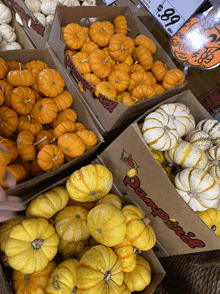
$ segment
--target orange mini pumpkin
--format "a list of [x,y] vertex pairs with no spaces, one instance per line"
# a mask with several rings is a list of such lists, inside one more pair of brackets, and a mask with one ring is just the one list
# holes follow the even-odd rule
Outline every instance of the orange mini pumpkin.
[[133,53],[133,55],[134,59],[138,61],[140,65],[142,65],[145,70],[150,70],[151,67],[153,63],[153,58],[151,53],[146,47],[142,46],[137,46],[139,47],[136,47]]
[[55,97],[62,93],[64,89],[65,83],[65,82],[61,75],[57,70],[53,69],[46,68],[39,73],[37,80],[37,82],[39,90],[43,95],[51,97]]
[[73,50],[76,50],[81,48],[85,42],[87,37],[86,38],[86,33],[85,31],[79,24],[75,23],[69,23],[63,30],[63,37],[68,47]]
[[11,107],[11,100],[10,102],[11,94],[13,89],[13,85],[12,87],[6,80],[0,80],[0,88],[3,90],[4,94],[4,101],[3,105],[7,107]]
[[37,150],[35,142],[35,136],[29,131],[22,131],[18,134],[16,142],[17,146],[17,149],[20,155],[24,160],[29,161],[35,159],[37,154]]
[[133,89],[132,92],[131,97],[133,101],[139,101],[137,102],[143,101],[150,98],[155,96],[155,94],[156,94],[154,90],[151,86],[145,85],[139,85]]
[[143,46],[148,49],[151,53],[152,54],[154,54],[156,51],[156,46],[154,42],[149,38],[144,35],[138,35],[134,40],[135,44],[138,48],[138,46]]
[[108,77],[111,71],[112,65],[107,56],[105,52],[99,49],[97,50],[95,50],[90,54],[88,59],[90,68],[93,73],[100,78],[103,78]]
[[114,34],[110,39],[108,48],[110,56],[116,61],[120,62],[124,62],[129,55],[130,55],[129,48],[129,43],[125,35],[121,34]]
[[54,121],[51,124],[54,129],[58,124],[59,124],[64,121],[69,120],[67,121],[72,121],[74,124],[77,119],[77,114],[73,109],[69,108],[66,109],[59,113],[58,114]]
[[58,111],[60,111],[64,110],[68,108],[72,105],[73,101],[73,98],[69,91],[64,90],[62,93],[57,96],[53,98],[53,100],[56,104],[58,108]]
[[60,136],[58,139],[57,145],[60,147],[64,154],[65,154],[73,158],[77,157],[85,152],[86,148],[85,143],[84,143],[82,138],[80,137],[75,133],[65,133],[65,134]]
[[32,109],[31,116],[33,118],[37,121],[42,124],[46,124],[50,123],[56,118],[58,110],[58,108],[56,104],[53,100],[52,98],[41,98],[35,103]]
[[89,56],[89,53],[85,52],[79,52],[73,56],[72,59],[76,67],[82,75],[83,74],[87,73],[91,72],[91,71],[88,60]]
[[108,82],[115,88],[118,93],[121,92],[125,91],[127,89],[129,82],[129,74],[123,70],[117,69],[119,70],[113,70],[108,77]]
[[5,77],[7,74],[9,70],[9,67],[7,63],[4,59],[0,57],[0,79],[6,78]]
[[1,136],[0,137],[0,145],[2,145],[5,149],[5,155],[7,159],[8,163],[8,164],[12,162],[17,158],[19,154],[17,150],[16,145],[14,141],[8,139]]
[[109,21],[101,21],[103,22],[98,21],[96,22],[91,24],[89,30],[89,35],[90,39],[100,47],[104,47],[108,46],[110,38],[113,36],[114,32],[114,28],[113,24]]
[[99,83],[98,83],[95,88],[94,93],[97,98],[99,94],[100,93],[113,100],[115,100],[117,96],[117,94],[116,90],[114,86],[108,82],[104,81],[103,81]]
[[3,89],[0,89],[0,106],[4,103],[5,99],[5,95]]
[[54,143],[55,139],[53,136],[53,134],[48,130],[41,130],[36,136],[36,142],[38,142],[37,146],[38,150],[41,150],[44,146],[49,145]]
[[6,137],[10,137],[16,130],[18,126],[19,122],[18,116],[16,112],[8,107],[4,106],[0,106],[0,135]]
[[32,108],[36,101],[35,99],[35,95],[33,91],[31,88],[23,86],[18,86],[13,89],[11,95],[11,106],[18,114],[22,115],[26,115],[30,113],[32,109]]
[[54,169],[58,167],[64,163],[64,155],[62,151],[58,146],[54,145],[45,145],[38,153],[37,158],[37,162],[40,167],[43,171],[49,171]]
[[48,64],[40,60],[31,60],[31,61],[26,63],[25,66],[25,68],[31,71],[34,69],[36,69],[36,68],[40,70],[40,71],[46,68],[49,68],[49,66],[47,65]]
[[90,73],[86,73],[83,75],[84,77],[91,85],[95,87],[101,80],[94,74]]
[[176,87],[184,83],[185,79],[185,78],[182,71],[178,69],[170,69],[172,70],[168,70],[164,76],[164,77],[163,81],[162,86],[167,90],[171,88]]
[[36,81],[36,80],[34,76],[31,71],[30,71],[26,69],[22,70],[21,66],[19,70],[12,70],[8,72],[7,77],[7,82],[11,85],[15,87],[18,86],[32,86]]
[[24,181],[27,177],[28,176],[28,172],[23,165],[17,164],[12,164],[7,166],[8,170],[11,172],[15,179],[17,183],[20,182]]
[[88,41],[84,43],[80,50],[81,52],[85,52],[89,54],[95,50],[99,49],[99,46],[95,43],[92,41]]
[[20,132],[26,130],[30,131],[35,137],[43,128],[42,124],[35,120],[30,117],[30,115],[25,115],[27,116],[20,116],[19,119],[19,124],[17,130],[17,132]]
[[54,128],[54,135],[56,139],[57,137],[57,139],[62,135],[66,133],[72,133],[76,132],[76,126],[74,122],[70,121],[66,121],[68,120],[64,121],[63,121]]
[[121,15],[117,15],[119,16],[116,16],[113,22],[114,28],[115,28],[114,31],[115,34],[122,34],[126,35],[127,33],[127,21],[125,17],[126,16]]
[[96,136],[94,132],[87,130],[80,130],[82,131],[77,131],[76,134],[83,139],[83,141],[85,145],[86,149],[85,149],[86,151],[90,149],[97,144],[97,140],[98,141]]

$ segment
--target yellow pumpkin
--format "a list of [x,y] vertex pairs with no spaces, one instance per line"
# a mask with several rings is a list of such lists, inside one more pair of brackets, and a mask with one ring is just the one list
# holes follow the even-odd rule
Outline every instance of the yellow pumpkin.
[[141,255],[137,255],[137,264],[135,268],[132,272],[128,272],[124,274],[124,282],[128,288],[131,292],[137,291],[141,291],[143,290],[150,284],[151,280],[151,269],[150,265]]
[[197,214],[203,221],[219,238],[220,236],[220,212],[218,209],[214,208],[210,208],[204,211],[198,211],[196,212]]
[[60,239],[59,246],[58,245],[58,250],[63,256],[71,258],[75,258],[81,251],[85,246],[89,244],[89,239],[85,241],[71,242],[66,241],[62,239]]
[[124,214],[126,221],[126,236],[130,243],[135,247],[141,250],[146,251],[152,249],[156,242],[156,237],[153,228],[147,224],[145,220],[145,216],[143,214],[140,210],[140,209],[133,205],[125,205],[122,209],[122,213]]
[[71,294],[78,293],[78,290],[76,293],[76,270],[79,262],[75,259],[68,259],[59,264],[54,270],[51,275],[45,288],[45,294],[53,294],[57,293],[62,294],[60,293]]
[[98,164],[92,165],[92,164],[83,167],[76,171],[71,174],[66,183],[66,187],[69,194],[71,198],[78,201],[85,202],[90,202],[95,201],[102,198],[109,193],[112,186],[113,181],[113,177],[111,173],[105,166]]
[[5,245],[5,253],[8,258],[8,262],[10,266],[14,269],[19,271],[25,274],[30,274],[36,271],[40,271],[48,265],[49,261],[53,259],[56,254],[58,249],[59,239],[58,235],[57,235],[53,226],[49,224],[47,220],[43,218],[32,218],[23,220],[21,224],[16,225],[11,231]]
[[60,238],[61,238],[66,241],[71,242],[76,242],[88,240],[90,236],[90,234],[89,230],[87,226],[87,220],[88,210],[85,208],[78,206],[67,206],[62,210],[58,213],[55,219],[55,227],[56,231]]
[[122,209],[122,202],[120,198],[117,195],[110,193],[108,194],[101,199],[96,202],[96,205],[108,203],[106,204],[110,204],[114,206],[120,210]]
[[67,204],[69,199],[69,195],[67,191],[64,187],[60,186],[56,186],[48,191],[42,194],[41,194],[31,201],[26,211],[26,215],[28,218],[35,217],[42,217],[48,219],[52,217],[55,213],[63,209]]
[[111,247],[120,244],[123,240],[125,236],[126,231],[126,227],[125,218],[122,212],[114,206],[110,204],[100,204],[89,211],[87,219],[87,225],[90,233],[93,238],[98,242],[103,245]]
[[56,267],[56,262],[52,260],[48,264],[45,268],[40,271],[37,271],[31,274],[24,274],[19,271],[13,271],[12,280],[12,287],[14,291],[15,294],[29,294],[34,293],[41,294],[45,294],[45,288],[50,276],[52,272]]
[[124,273],[122,271],[122,262],[117,256],[111,248],[106,247],[102,245],[96,245],[91,248],[85,252],[80,261],[76,271],[77,273],[76,283],[77,289],[77,294],[102,293],[102,294],[119,293],[120,286],[122,285],[124,277]]

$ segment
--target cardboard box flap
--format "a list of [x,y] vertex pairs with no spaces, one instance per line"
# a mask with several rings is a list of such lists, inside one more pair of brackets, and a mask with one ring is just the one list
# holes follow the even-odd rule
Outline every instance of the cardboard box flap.
[[[128,193],[134,198],[136,203],[144,209],[146,216],[150,219],[151,224],[154,229],[158,240],[170,255],[183,254],[204,251],[215,250],[220,248],[220,238],[209,228],[177,193],[174,186],[163,170],[155,160],[146,143],[139,129],[138,124],[144,121],[145,116],[160,105],[157,105],[143,115],[132,124],[101,153],[100,156],[104,162],[107,168],[111,170],[116,183],[123,193]],[[181,102],[185,104],[189,107],[197,122],[205,118],[211,117],[208,113],[192,94],[189,90],[167,100],[163,103]],[[126,175],[128,170],[133,167],[137,169],[138,175],[131,179]],[[176,220],[178,224],[173,224],[167,221],[172,219]]]
[[71,107],[76,111],[77,115],[77,121],[82,122],[85,127],[89,130],[92,130],[96,135],[98,140],[97,145],[92,148],[81,155],[55,169],[45,173],[39,176],[18,184],[15,188],[11,188],[6,190],[6,195],[12,195],[23,196],[25,192],[35,185],[39,189],[48,183],[48,178],[50,178],[51,182],[54,176],[59,173],[64,173],[71,170],[74,165],[80,164],[93,154],[99,147],[104,141],[104,140],[97,127],[99,122],[92,112],[86,108],[83,102],[79,99],[74,87],[71,82],[67,74],[64,70],[58,59],[49,47],[48,48],[32,50],[33,49],[23,50],[13,50],[12,55],[5,51],[1,53],[1,57],[5,59],[6,61],[11,60],[17,60],[23,63],[25,63],[31,60],[41,60],[47,63],[49,67],[58,70],[61,74],[65,81],[65,89],[69,91],[73,98],[73,103]]

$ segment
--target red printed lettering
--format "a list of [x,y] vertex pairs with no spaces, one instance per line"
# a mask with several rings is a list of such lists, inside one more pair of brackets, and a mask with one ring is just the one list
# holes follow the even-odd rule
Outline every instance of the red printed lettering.
[[125,186],[129,185],[130,187],[134,188],[134,189],[139,187],[140,183],[139,179],[138,178],[138,177],[129,178],[127,175],[124,180],[124,182],[123,180]]
[[168,220],[169,219],[169,215],[166,213],[161,209],[157,209],[153,211],[152,214],[154,217],[158,216],[164,221]]
[[105,96],[100,93],[99,93],[98,97],[93,98],[96,99],[98,99],[101,104],[103,104],[104,108],[105,108],[111,113],[112,113],[114,108],[118,105],[118,102],[117,102],[113,100],[109,99]]
[[195,249],[193,248],[200,247],[205,247],[205,243],[198,239],[192,239],[189,237],[185,235],[184,235],[180,237],[182,241],[188,244],[190,248]]

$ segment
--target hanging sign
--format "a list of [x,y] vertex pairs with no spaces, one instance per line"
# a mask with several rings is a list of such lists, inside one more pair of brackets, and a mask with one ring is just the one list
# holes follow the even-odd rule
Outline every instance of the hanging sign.
[[202,69],[210,69],[215,67],[220,64],[220,4],[212,7],[203,13],[190,18],[178,32],[171,38],[170,42],[171,50],[174,56],[178,61],[182,63],[187,67],[194,67]]
[[139,0],[140,4],[148,11],[149,11],[155,19],[162,27],[169,36],[173,36],[179,29],[194,13],[205,1],[203,0]]

